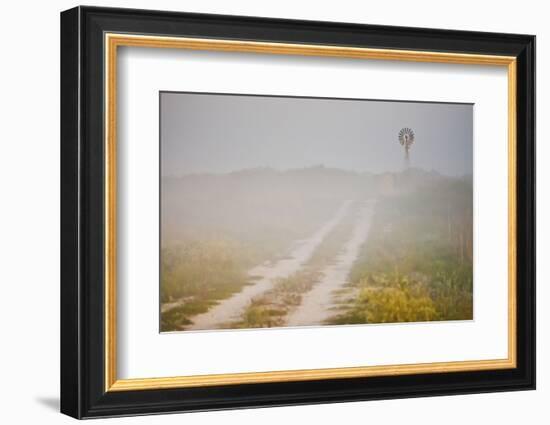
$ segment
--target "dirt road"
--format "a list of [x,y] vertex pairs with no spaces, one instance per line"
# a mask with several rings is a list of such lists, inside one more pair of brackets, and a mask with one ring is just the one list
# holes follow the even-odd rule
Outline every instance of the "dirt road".
[[335,314],[334,309],[334,291],[343,287],[347,281],[352,266],[359,254],[360,248],[368,237],[373,211],[373,201],[367,201],[360,206],[356,213],[354,228],[350,238],[344,245],[340,253],[332,264],[328,265],[322,272],[323,278],[315,285],[311,291],[304,295],[301,305],[287,317],[286,326],[305,326],[322,325],[327,319]]
[[309,260],[316,249],[326,237],[344,218],[348,214],[353,201],[345,201],[330,220],[323,225],[310,237],[304,240],[298,241],[288,256],[271,265],[259,265],[248,271],[249,275],[257,277],[253,285],[245,286],[243,290],[224,300],[206,312],[191,318],[193,324],[187,327],[186,330],[195,330],[218,329],[230,322],[237,320],[253,298],[272,288],[277,279],[284,278],[296,272]]

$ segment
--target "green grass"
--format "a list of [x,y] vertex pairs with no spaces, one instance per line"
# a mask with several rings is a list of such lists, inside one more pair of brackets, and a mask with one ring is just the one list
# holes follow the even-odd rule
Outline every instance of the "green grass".
[[282,278],[277,280],[273,288],[260,296],[253,299],[247,307],[242,315],[241,320],[227,325],[231,328],[255,328],[276,327],[283,326],[285,322],[285,318],[291,309],[301,304],[303,295],[309,291],[315,283],[319,281],[321,275],[317,268],[307,267],[297,272],[286,278]]
[[176,303],[176,306],[161,314],[161,331],[171,331],[182,330],[185,326],[190,324],[192,316],[205,312],[213,305],[239,291],[249,282],[250,278],[247,274],[247,269],[254,259],[253,255],[249,256],[249,250],[233,241],[223,240],[208,240],[204,241],[195,241],[163,248],[161,255],[161,303]]
[[346,290],[355,294],[354,298],[341,303],[338,314],[329,321],[333,324],[380,323],[443,320],[465,320],[473,318],[473,278],[472,255],[473,234],[472,219],[472,195],[471,184],[465,181],[448,179],[417,190],[383,198],[377,204],[369,237],[352,269]]

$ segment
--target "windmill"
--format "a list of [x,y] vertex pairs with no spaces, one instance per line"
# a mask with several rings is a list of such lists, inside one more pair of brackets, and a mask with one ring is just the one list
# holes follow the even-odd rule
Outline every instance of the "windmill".
[[410,164],[409,150],[413,143],[414,143],[415,135],[412,129],[407,127],[405,127],[400,130],[398,137],[399,143],[404,147],[405,153],[405,167],[408,168]]

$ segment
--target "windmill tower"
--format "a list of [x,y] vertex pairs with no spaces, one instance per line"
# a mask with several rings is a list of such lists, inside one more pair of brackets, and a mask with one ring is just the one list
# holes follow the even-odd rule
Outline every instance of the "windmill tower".
[[408,169],[410,166],[410,153],[409,155],[410,148],[414,142],[415,135],[412,129],[407,127],[405,127],[400,130],[398,137],[399,143],[404,147],[405,153],[405,169]]

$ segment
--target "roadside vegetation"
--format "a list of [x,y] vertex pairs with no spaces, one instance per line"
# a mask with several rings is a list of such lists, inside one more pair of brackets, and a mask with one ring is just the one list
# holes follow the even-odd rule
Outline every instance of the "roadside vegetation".
[[441,179],[417,189],[384,197],[378,202],[369,237],[350,274],[350,282],[346,289],[346,300],[341,302],[339,312],[329,323],[336,324],[407,322],[443,320],[465,320],[473,318],[473,270],[472,263],[473,239],[471,182],[455,179]]
[[234,242],[226,240],[208,240],[177,244],[162,250],[161,259],[161,331],[173,331],[182,329],[191,322],[189,317],[205,312],[219,301],[228,297],[239,290],[248,283],[247,266],[254,261],[255,255],[251,250]]
[[228,324],[227,328],[254,328],[277,327],[284,325],[286,316],[290,310],[300,305],[302,300],[302,295],[310,290],[320,277],[320,273],[316,269],[310,268],[306,268],[286,278],[278,279],[275,284],[273,289],[253,299],[243,313],[240,321]]

